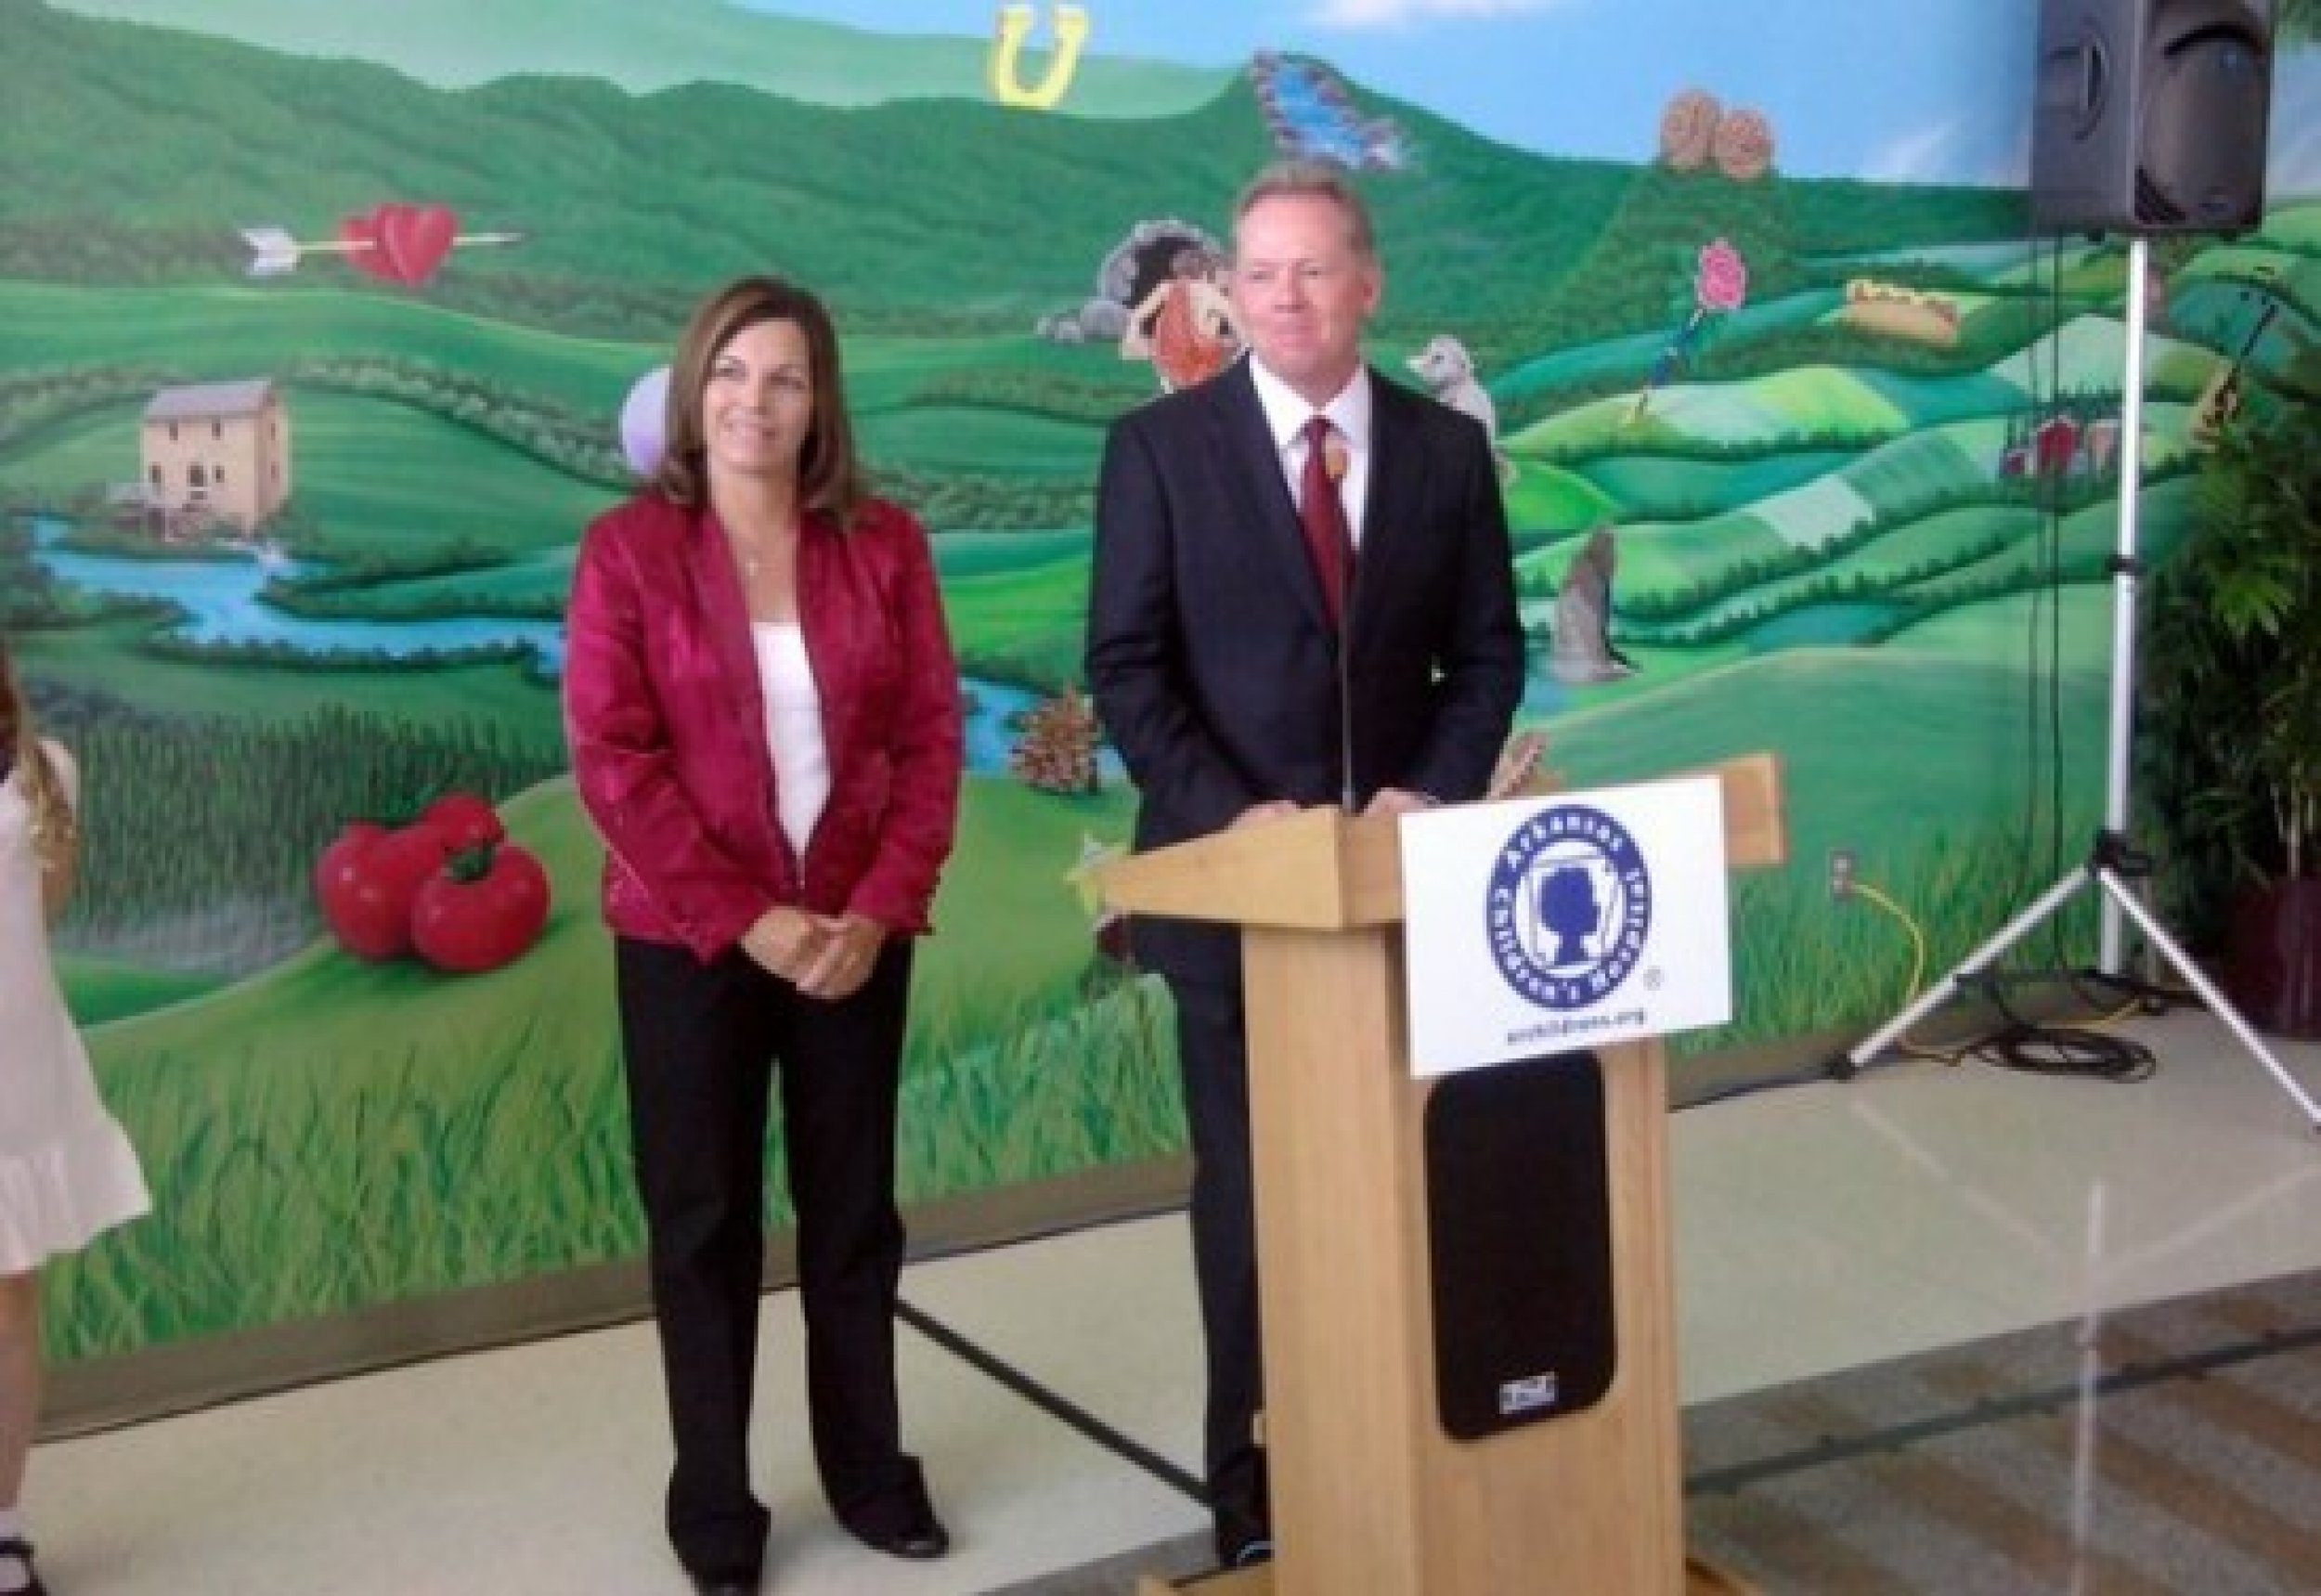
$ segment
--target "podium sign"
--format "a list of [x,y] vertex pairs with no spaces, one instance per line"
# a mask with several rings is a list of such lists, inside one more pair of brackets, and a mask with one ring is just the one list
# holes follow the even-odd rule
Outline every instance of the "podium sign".
[[1732,1015],[1723,794],[1718,778],[1707,776],[1421,811],[1403,817],[1400,837],[1407,916],[1406,967],[1412,1072],[1422,1077],[1724,1023]]
[[[1106,900],[1119,909],[1238,925],[1243,944],[1269,1452],[1277,1562],[1218,1578],[1214,1596],[1677,1596],[1687,1588],[1668,1203],[1665,1057],[1656,1037],[1586,1047],[1601,1067],[1566,1060],[1420,1080],[1412,1067],[1404,963],[1444,935],[1405,923],[1406,909],[1447,893],[1471,937],[1493,864],[1522,824],[1559,804],[1603,807],[1601,793],[1498,807],[1465,886],[1405,857],[1398,824],[1316,810],[1113,861],[1103,872]],[[1758,754],[1720,765],[1722,834],[1688,843],[1619,802],[1620,826],[1646,828],[1641,855],[1661,920],[1643,954],[1675,970],[1674,921],[1705,921],[1717,941],[1687,963],[1724,982],[1723,898],[1689,872],[1776,863],[1786,857],[1777,760]],[[1493,1220],[1532,1252],[1529,1279],[1586,1310],[1540,1345],[1491,1331],[1511,1273],[1470,1247]],[[1540,1227],[1568,1224],[1573,1204],[1537,1180],[1539,1151],[1568,1134],[1587,1157],[1554,1156],[1601,1217],[1587,1251],[1536,1248]],[[1502,984],[1484,941],[1482,959],[1445,984],[1455,1006]],[[1578,936],[1577,885],[1565,884],[1546,923]],[[1574,852],[1590,891],[1605,881]]]

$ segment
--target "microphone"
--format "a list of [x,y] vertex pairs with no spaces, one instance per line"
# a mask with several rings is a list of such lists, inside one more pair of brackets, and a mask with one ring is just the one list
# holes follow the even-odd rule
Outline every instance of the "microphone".
[[1337,685],[1340,717],[1342,807],[1348,819],[1359,813],[1359,798],[1355,773],[1351,657],[1352,599],[1356,554],[1351,517],[1345,510],[1342,485],[1352,462],[1342,435],[1333,426],[1323,446],[1323,463],[1330,492],[1339,499],[1339,523],[1346,531],[1336,564],[1339,629],[1336,646]]

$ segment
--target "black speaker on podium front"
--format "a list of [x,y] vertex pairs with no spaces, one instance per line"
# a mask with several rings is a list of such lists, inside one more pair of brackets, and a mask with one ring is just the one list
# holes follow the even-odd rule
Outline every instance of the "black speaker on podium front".
[[1592,1408],[1606,1395],[1618,1363],[1602,1062],[1590,1052],[1501,1064],[1452,1075],[1435,1084],[1422,1113],[1438,1421],[1446,1434],[1463,1442]]
[[2258,226],[2263,216],[2274,34],[2273,0],[2041,0],[2032,127],[2030,197],[2033,225],[2043,231],[2143,234],[2238,231]]

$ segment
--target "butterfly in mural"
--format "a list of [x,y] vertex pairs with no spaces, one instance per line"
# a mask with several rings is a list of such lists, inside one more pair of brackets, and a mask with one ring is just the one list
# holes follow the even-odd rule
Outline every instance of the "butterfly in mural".
[[240,229],[240,235],[253,253],[246,271],[253,278],[279,277],[294,272],[305,255],[318,253],[341,254],[358,269],[385,281],[414,287],[427,283],[454,248],[520,243],[525,235],[511,231],[460,233],[457,214],[449,206],[390,201],[343,220],[336,240],[299,240],[280,226],[267,225]]

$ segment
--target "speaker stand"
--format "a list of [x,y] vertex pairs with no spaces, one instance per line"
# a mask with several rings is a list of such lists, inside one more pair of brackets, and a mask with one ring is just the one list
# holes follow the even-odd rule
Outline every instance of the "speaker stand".
[[2127,320],[2120,448],[2120,484],[2117,542],[2111,563],[2114,602],[2105,823],[2084,863],[2057,882],[1888,1023],[1828,1066],[1835,1079],[1848,1079],[1892,1046],[1917,1022],[1953,995],[1965,979],[1979,975],[2037,926],[2088,887],[2099,887],[2103,896],[2099,969],[2106,978],[2119,979],[2124,965],[2123,920],[2133,919],[2139,930],[2273,1077],[2315,1131],[2321,1131],[2321,1109],[2123,880],[2122,867],[2132,856],[2125,842],[2129,820],[2139,583],[2138,508],[2142,484],[2142,425],[2149,241],[2140,234],[2130,240],[2126,295]]

